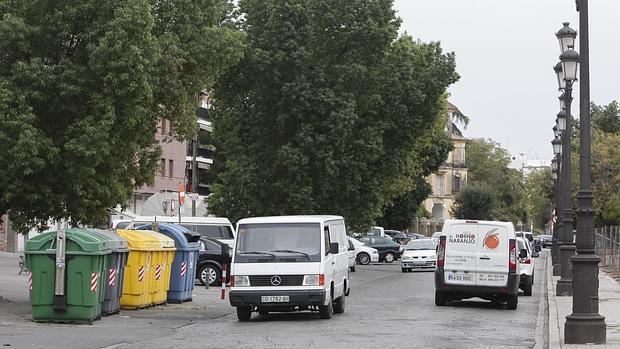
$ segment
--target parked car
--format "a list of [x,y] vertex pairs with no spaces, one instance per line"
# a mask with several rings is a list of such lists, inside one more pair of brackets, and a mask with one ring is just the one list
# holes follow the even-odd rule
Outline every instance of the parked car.
[[447,301],[476,297],[482,298],[496,303],[507,302],[507,309],[516,309],[518,304],[518,292],[520,277],[516,237],[513,224],[509,222],[464,220],[447,220],[443,227],[437,254],[437,267],[435,271],[435,305],[444,306]]
[[431,237],[432,240],[433,238],[438,245],[439,242],[439,237],[441,236],[442,232],[440,231],[433,233]]
[[407,232],[404,234],[412,240],[419,239],[426,239],[427,237],[423,235],[418,233]]
[[532,287],[534,280],[534,264],[532,259],[532,255],[531,246],[529,242],[526,238],[517,237],[517,247],[519,251],[519,271],[520,275],[519,288],[523,291],[525,296],[532,296]]
[[[231,248],[226,244],[218,240],[201,236],[199,241],[200,245],[199,255],[197,263],[196,273],[196,277],[200,283],[204,286],[208,283],[211,286],[221,285],[222,269],[224,265],[230,266],[232,257]],[[228,283],[230,273],[227,273],[227,281]]]
[[400,231],[394,230],[385,230],[385,235],[390,237],[393,241],[403,245],[406,245],[410,240],[410,238],[404,233]]
[[553,239],[553,236],[551,235],[538,235],[539,240],[540,239],[542,247],[544,248],[551,247]]
[[355,248],[353,244],[350,239],[347,239],[348,245],[348,265],[349,269],[352,273],[356,271],[356,257]]
[[401,266],[402,272],[407,272],[416,269],[420,269],[427,268],[434,269],[436,265],[436,249],[437,245],[433,239],[417,239],[409,242],[406,246],[401,258]]
[[318,312],[321,318],[328,319],[335,313],[343,313],[345,309],[345,299],[350,290],[348,263],[348,247],[345,222],[342,216],[311,215],[307,216],[284,216],[244,218],[237,223],[236,243],[231,266],[231,285],[229,293],[230,304],[235,307],[239,321],[249,321],[253,311],[263,315],[271,312],[287,312],[309,310]]
[[355,249],[355,256],[357,262],[362,265],[366,265],[372,262],[379,262],[379,253],[377,249],[367,246],[363,243],[353,237],[349,237],[349,240],[353,245]]
[[[542,250],[542,243],[540,238],[536,237],[533,242],[534,253],[535,251],[536,253],[537,254]],[[536,255],[533,257],[537,257],[538,256]]]
[[362,242],[367,246],[377,249],[379,254],[379,261],[383,261],[387,263],[391,263],[398,259],[401,255],[405,247],[393,241],[389,237],[375,236],[363,236],[358,239]]
[[[192,217],[182,216],[180,225],[193,232],[196,232],[203,236],[216,239],[223,242],[227,243],[231,248],[234,247],[234,241],[235,237],[234,232],[234,228],[229,220],[223,217]],[[169,223],[179,223],[179,217],[165,216],[140,216],[134,218],[132,224],[130,227],[147,223],[154,223],[158,222]]]

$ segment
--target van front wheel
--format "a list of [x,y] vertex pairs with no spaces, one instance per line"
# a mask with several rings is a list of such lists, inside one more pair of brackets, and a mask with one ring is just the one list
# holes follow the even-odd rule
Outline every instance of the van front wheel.
[[238,320],[243,322],[244,321],[249,321],[251,317],[251,314],[252,312],[250,307],[238,307],[236,308]]
[[325,306],[319,306],[319,315],[321,319],[331,319],[333,314],[333,304],[331,298],[330,299],[329,303]]

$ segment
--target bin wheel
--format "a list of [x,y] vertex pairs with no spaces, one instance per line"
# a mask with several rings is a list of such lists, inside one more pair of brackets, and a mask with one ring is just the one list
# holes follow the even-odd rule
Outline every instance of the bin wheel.
[[249,321],[251,317],[252,309],[249,307],[238,307],[236,308],[238,320],[241,321]]
[[199,277],[199,281],[204,287],[208,280],[209,286],[217,286],[221,284],[221,270],[216,266],[209,264],[205,264],[200,267],[198,273]]

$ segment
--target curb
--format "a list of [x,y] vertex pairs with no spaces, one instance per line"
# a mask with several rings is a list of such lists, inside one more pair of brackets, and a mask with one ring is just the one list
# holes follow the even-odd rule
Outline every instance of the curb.
[[[548,321],[549,311],[549,307],[547,293],[547,277],[541,279],[539,290],[539,295],[538,314],[536,319],[535,338],[535,344],[534,349],[545,349],[549,347],[549,325]],[[545,271],[545,276],[549,275],[547,265],[549,264],[549,260],[545,254],[545,257],[538,260],[545,264],[542,269]]]
[[560,322],[558,318],[558,314],[553,277],[553,268],[552,263],[549,262],[550,258],[548,254],[547,259],[547,295],[549,314],[548,333],[548,337],[549,343],[548,348],[553,349],[562,348],[562,343],[560,339],[560,330],[559,326]]

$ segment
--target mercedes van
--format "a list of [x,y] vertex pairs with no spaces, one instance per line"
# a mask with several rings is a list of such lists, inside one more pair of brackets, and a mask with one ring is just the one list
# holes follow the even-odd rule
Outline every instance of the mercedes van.
[[308,310],[318,312],[321,318],[331,318],[333,313],[343,313],[345,309],[345,297],[350,291],[348,260],[348,246],[344,219],[339,216],[279,216],[241,219],[237,224],[237,233],[231,268],[231,286],[229,294],[230,304],[237,308],[237,316],[240,321],[248,321],[253,311],[265,316],[270,312],[284,312]]
[[465,220],[447,220],[444,225],[440,236],[437,252],[437,266],[435,272],[435,302],[437,306],[443,306],[448,301],[477,297],[497,303],[507,302],[507,309],[516,309],[518,304],[519,270],[519,264],[515,232],[512,222]]

